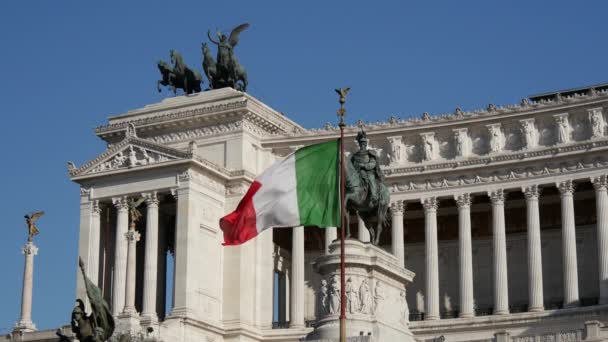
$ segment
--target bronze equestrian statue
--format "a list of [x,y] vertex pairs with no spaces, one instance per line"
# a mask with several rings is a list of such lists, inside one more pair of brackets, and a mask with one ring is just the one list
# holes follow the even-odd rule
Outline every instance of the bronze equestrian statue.
[[183,58],[180,53],[174,50],[170,50],[170,55],[173,68],[167,63],[161,60],[157,65],[161,73],[162,79],[157,82],[157,88],[160,93],[160,86],[170,86],[175,94],[177,89],[182,89],[185,94],[193,94],[201,91],[201,84],[203,81],[202,77],[199,72],[188,67],[183,60]]
[[390,195],[384,183],[384,178],[379,166],[378,156],[372,151],[367,149],[368,140],[365,133],[362,129],[356,137],[360,150],[352,154],[351,158],[345,160],[345,205],[347,213],[345,222],[347,237],[350,237],[349,215],[358,213],[365,224],[370,233],[372,244],[378,245],[384,224],[387,222],[387,214],[390,202]]

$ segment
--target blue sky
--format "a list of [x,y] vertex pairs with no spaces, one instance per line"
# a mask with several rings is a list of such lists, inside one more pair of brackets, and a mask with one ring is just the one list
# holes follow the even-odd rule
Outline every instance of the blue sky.
[[35,264],[33,319],[39,328],[52,328],[68,323],[73,301],[75,283],[79,210],[79,189],[67,179],[66,162],[70,160],[80,165],[104,150],[104,144],[93,135],[93,128],[103,123],[108,115],[121,113],[170,96],[169,92],[156,93],[157,59],[167,59],[170,48],[182,52],[188,65],[201,69],[200,45],[206,38],[207,29],[228,30],[241,22],[251,22],[251,28],[243,33],[236,51],[240,61],[248,70],[250,82],[249,93],[307,127],[319,127],[327,121],[335,122],[336,96],[332,89],[347,85],[353,88],[349,98],[349,122],[386,120],[390,116],[407,117],[427,111],[433,113],[452,112],[457,105],[466,110],[484,107],[489,103],[502,104],[515,103],[529,94],[608,81],[606,63],[608,56],[606,17],[608,5],[599,1],[572,2],[492,1],[359,1],[284,1],[176,2],[146,1],[0,1],[0,111],[2,120],[0,181],[4,196],[0,197],[1,226],[0,253],[3,278],[0,284],[0,333],[9,332],[19,315],[23,260],[20,250],[27,236],[22,214],[43,208],[47,213],[40,221],[41,234],[35,239],[40,248]]

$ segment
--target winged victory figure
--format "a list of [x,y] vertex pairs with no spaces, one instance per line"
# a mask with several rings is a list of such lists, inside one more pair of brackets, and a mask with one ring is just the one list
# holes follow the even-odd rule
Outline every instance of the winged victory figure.
[[39,230],[36,226],[35,223],[40,217],[44,215],[44,211],[37,211],[39,212],[35,212],[25,215],[24,218],[26,219],[26,223],[28,227],[28,242],[31,242],[33,239],[33,237],[39,234]]
[[247,74],[245,70],[239,63],[234,53],[234,47],[238,44],[240,33],[245,30],[250,26],[247,22],[234,28],[228,38],[224,33],[217,31],[217,40],[214,40],[209,30],[207,34],[210,41],[218,46],[217,61],[214,62],[208,55],[204,57],[209,65],[215,64],[215,74],[211,75],[207,71],[207,76],[210,81],[210,89],[216,89],[226,87],[230,87],[242,91],[246,91],[248,82],[247,78]]

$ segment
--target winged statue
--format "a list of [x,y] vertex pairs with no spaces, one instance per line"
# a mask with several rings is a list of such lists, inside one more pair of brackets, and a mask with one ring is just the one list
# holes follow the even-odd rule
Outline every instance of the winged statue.
[[240,65],[234,53],[234,49],[239,41],[240,34],[250,26],[247,22],[234,28],[228,37],[220,31],[216,32],[217,40],[214,39],[209,30],[207,33],[209,40],[217,46],[217,61],[213,59],[205,43],[203,43],[203,68],[210,82],[210,89],[216,89],[226,87],[230,87],[242,91],[246,91],[248,83],[246,70]]
[[138,199],[134,198],[130,198],[128,203],[129,211],[131,219],[131,224],[135,224],[136,222],[140,220],[143,215],[142,214],[137,208],[145,201],[145,198],[140,198]]
[[44,211],[37,211],[39,212],[35,212],[28,214],[27,214],[23,217],[26,219],[26,223],[28,227],[28,242],[29,242],[33,241],[33,237],[39,234],[39,230],[35,224],[35,223],[40,217],[44,215]]

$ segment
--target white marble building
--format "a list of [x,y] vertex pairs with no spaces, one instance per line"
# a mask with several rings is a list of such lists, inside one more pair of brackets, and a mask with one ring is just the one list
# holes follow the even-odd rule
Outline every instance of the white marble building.
[[[608,270],[608,133],[605,126],[608,109],[608,85],[537,95],[514,105],[471,112],[457,110],[452,114],[403,120],[391,117],[388,121],[364,124],[371,146],[379,154],[391,195],[391,226],[382,234],[381,247],[416,275],[405,296],[409,309],[409,329],[419,341],[431,341],[443,335],[446,341],[608,341]],[[96,135],[108,143],[107,150],[80,167],[69,164],[69,177],[81,187],[79,255],[85,260],[90,278],[98,283],[118,319],[120,330],[136,334],[141,328],[154,327],[154,335],[165,341],[297,341],[311,333],[319,317],[322,280],[313,267],[314,260],[327,252],[337,230],[308,227],[269,230],[240,247],[223,247],[218,218],[233,210],[255,176],[273,162],[301,146],[336,138],[340,131],[330,125],[320,129],[306,129],[251,96],[228,88],[184,97],[177,97],[109,118],[108,123],[96,129]],[[139,240],[128,233],[127,198],[144,196],[143,218],[138,224]],[[357,238],[365,242],[370,238],[362,223],[352,219]],[[354,137],[359,127],[346,128],[350,152],[356,148]],[[84,297],[82,282],[78,277],[78,297]]]

